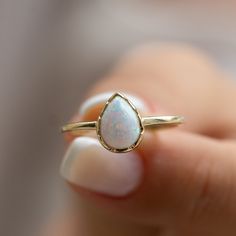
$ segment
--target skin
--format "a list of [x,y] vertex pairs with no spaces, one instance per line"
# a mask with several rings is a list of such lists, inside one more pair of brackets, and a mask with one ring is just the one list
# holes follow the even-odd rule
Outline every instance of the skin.
[[[236,98],[236,84],[202,52],[185,45],[165,44],[159,45],[152,44],[140,47],[126,54],[104,79],[100,81],[88,92],[88,96],[109,90],[130,91],[142,97],[150,106],[150,114],[177,114],[184,115],[187,119],[186,124],[177,128],[146,133],[143,141],[137,150],[143,158],[145,165],[145,177],[139,188],[133,193],[124,198],[118,199],[93,193],[72,187],[72,204],[60,219],[56,218],[43,235],[63,235],[104,236],[109,235],[116,236],[137,235],[164,236],[227,235],[236,235],[236,110],[232,106]],[[83,117],[76,115],[74,119],[96,119],[101,108],[97,107]],[[72,139],[67,137],[67,141]]]

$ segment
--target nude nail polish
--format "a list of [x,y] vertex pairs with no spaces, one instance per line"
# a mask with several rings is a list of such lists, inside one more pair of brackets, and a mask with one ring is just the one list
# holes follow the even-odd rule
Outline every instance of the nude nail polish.
[[61,166],[61,174],[67,181],[92,191],[112,196],[119,197],[127,195],[136,189],[139,185],[142,179],[143,173],[143,164],[141,158],[137,152],[119,153],[114,153],[107,150],[102,147],[98,140],[90,137],[78,137],[70,145],[66,153]]

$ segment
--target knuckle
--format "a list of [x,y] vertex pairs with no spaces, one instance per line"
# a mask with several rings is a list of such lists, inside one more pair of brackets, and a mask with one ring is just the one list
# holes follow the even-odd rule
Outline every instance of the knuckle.
[[[222,162],[221,166],[218,161],[216,161],[213,157],[212,161],[205,161],[198,166],[201,172],[201,175],[195,175],[199,177],[198,183],[198,188],[195,195],[191,201],[190,214],[190,219],[193,221],[202,221],[213,218],[217,217],[227,210],[230,206],[231,200],[230,202],[230,197],[234,188],[234,182],[233,178],[232,173],[234,173],[229,165],[224,166],[225,162]],[[226,172],[226,168],[228,171]]]
[[212,202],[213,194],[212,195],[211,176],[211,168],[212,167],[208,168],[207,169],[199,181],[199,183],[196,195],[192,200],[191,203],[190,212],[190,216],[192,219],[193,220],[200,218],[208,211]]

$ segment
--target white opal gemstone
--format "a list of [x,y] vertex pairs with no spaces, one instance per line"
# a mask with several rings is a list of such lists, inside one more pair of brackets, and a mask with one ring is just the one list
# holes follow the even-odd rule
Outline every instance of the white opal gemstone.
[[110,102],[107,106],[101,118],[100,125],[100,134],[104,142],[110,147],[116,149],[126,149],[130,147],[137,142],[140,136],[141,132],[140,121],[138,116],[131,105],[127,102],[124,98],[117,94]]

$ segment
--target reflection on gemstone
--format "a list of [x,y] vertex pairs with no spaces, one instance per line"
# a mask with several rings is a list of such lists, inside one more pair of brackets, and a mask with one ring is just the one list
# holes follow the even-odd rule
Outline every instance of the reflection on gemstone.
[[102,115],[100,122],[100,135],[106,145],[112,148],[117,149],[126,149],[130,147],[136,143],[139,139],[141,134],[142,128],[140,124],[140,119],[133,107],[123,97],[118,94],[117,93],[106,107]]

